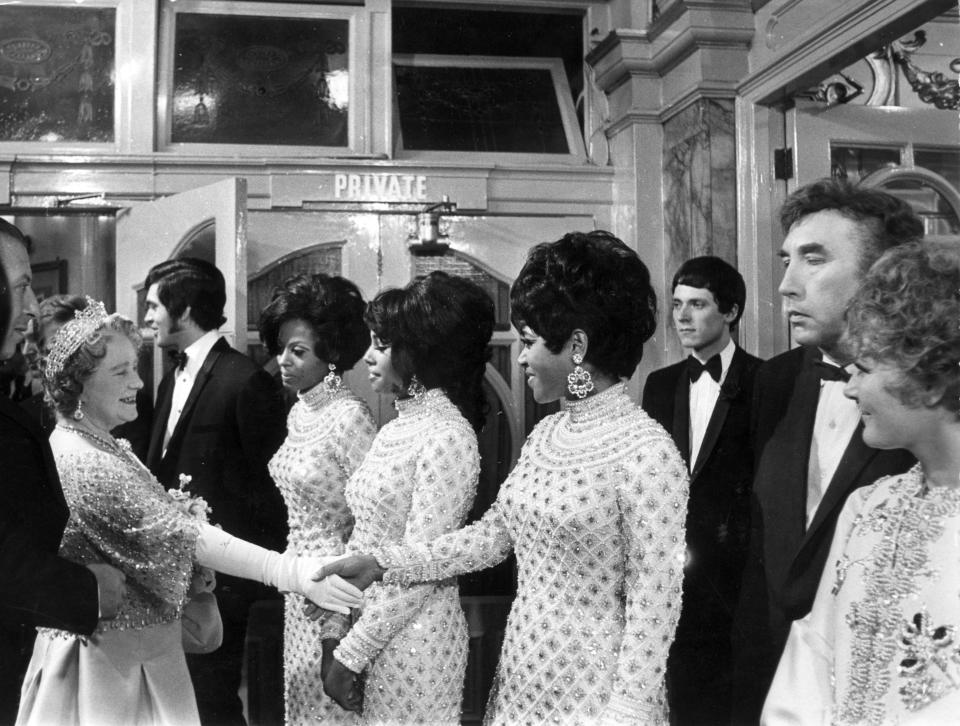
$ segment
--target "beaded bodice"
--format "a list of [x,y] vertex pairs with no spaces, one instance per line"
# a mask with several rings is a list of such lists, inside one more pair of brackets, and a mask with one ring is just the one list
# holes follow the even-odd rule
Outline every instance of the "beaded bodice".
[[[475,496],[479,471],[479,455],[476,435],[470,425],[440,389],[431,389],[420,400],[410,399],[398,403],[399,416],[382,427],[365,459],[347,484],[346,497],[357,521],[347,550],[367,553],[385,545],[430,541],[463,525]],[[341,642],[337,657],[355,671],[361,670],[410,619],[418,615],[425,602],[435,595],[436,586],[431,584],[402,589],[374,585],[367,593],[363,615]],[[446,583],[452,597],[456,598],[456,582]]]
[[[831,682],[836,683],[836,723],[885,724],[899,721],[948,695],[960,696],[960,568],[960,488],[926,487],[919,464],[905,474],[884,479],[851,495],[838,527],[838,537],[845,537],[842,555],[835,563],[830,594],[832,599],[831,644],[835,648],[834,667]],[[843,533],[839,528],[852,517],[852,521]]]
[[505,724],[555,721],[573,724],[601,718],[652,723],[664,718],[663,674],[680,609],[687,483],[686,469],[670,437],[631,400],[621,384],[595,396],[567,405],[564,410],[541,421],[531,434],[491,510],[478,522],[429,544],[381,549],[376,556],[389,569],[384,582],[417,582],[484,568],[502,560],[513,548],[518,560],[518,593],[511,612],[491,710],[493,722]]
[[270,474],[281,492],[287,507],[289,527],[288,546],[299,554],[340,554],[352,530],[353,520],[344,493],[346,482],[359,465],[368,451],[376,432],[375,424],[367,404],[345,387],[331,393],[322,384],[299,396],[287,418],[287,438],[269,463]]
[[[70,515],[63,537],[60,552],[64,558],[82,564],[107,563],[121,570],[126,575],[126,593],[115,619],[99,621],[98,630],[136,629],[179,619],[191,579],[200,522],[183,514],[148,470],[130,452],[114,453],[91,449],[62,449],[54,443],[54,453]],[[58,430],[54,437],[77,437],[76,433]]]

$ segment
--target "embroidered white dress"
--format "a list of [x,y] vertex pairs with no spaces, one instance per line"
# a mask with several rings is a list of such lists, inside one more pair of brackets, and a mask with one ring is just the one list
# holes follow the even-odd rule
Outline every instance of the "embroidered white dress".
[[514,550],[519,568],[518,593],[509,616],[498,672],[487,710],[487,722],[504,725],[545,724],[667,723],[663,681],[666,661],[680,611],[688,485],[686,467],[669,435],[631,400],[621,384],[542,420],[533,430],[495,503],[479,522],[429,543],[378,549],[377,558],[387,569],[385,584],[430,581],[493,566]]
[[764,724],[957,724],[960,720],[960,489],[925,486],[919,464],[905,474],[886,478],[852,493],[840,515],[833,543],[811,613],[794,624],[763,711]]
[[[182,513],[152,475],[129,454],[121,456],[99,451],[68,451],[60,454],[54,444],[55,458],[70,513],[59,554],[79,564],[108,563],[126,575],[126,593],[115,620],[101,620],[94,634],[88,638],[57,630],[40,628],[23,686],[17,724],[43,726],[70,724],[74,726],[189,726],[200,721],[181,643],[181,612],[192,576],[199,522]],[[53,437],[77,437],[72,433],[57,430]]]
[[[399,417],[382,426],[367,457],[347,484],[347,499],[356,521],[348,551],[367,552],[389,545],[425,543],[462,526],[474,500],[479,474],[478,442],[473,429],[440,389],[431,389],[421,401],[410,399],[398,402]],[[469,631],[460,604],[457,580],[451,576],[439,581],[407,587],[375,584],[366,591],[363,612],[335,651],[337,659],[353,671],[366,673],[363,706],[363,722],[382,724],[459,724]]]
[[[366,404],[346,387],[332,393],[322,383],[298,397],[288,416],[286,439],[269,464],[270,473],[281,492],[287,507],[289,525],[288,550],[301,555],[321,556],[342,554],[353,527],[353,518],[346,501],[344,489],[350,476],[358,467],[372,444],[376,431],[374,420]],[[342,629],[332,622],[333,615],[316,623],[303,614],[304,597],[289,592],[285,596],[284,652],[285,723],[291,726],[310,723],[357,723],[356,715],[341,708],[324,694],[320,672],[322,656],[321,639],[341,634]]]

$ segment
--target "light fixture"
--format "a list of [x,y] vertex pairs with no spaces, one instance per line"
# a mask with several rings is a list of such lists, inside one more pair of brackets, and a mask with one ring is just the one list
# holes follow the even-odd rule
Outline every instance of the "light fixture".
[[443,195],[440,202],[428,205],[423,210],[417,214],[417,231],[411,233],[407,239],[414,240],[408,247],[411,253],[416,256],[442,256],[449,250],[449,244],[439,241],[447,236],[440,233],[439,224],[442,213],[450,213],[456,209],[456,204],[450,201],[448,195]]

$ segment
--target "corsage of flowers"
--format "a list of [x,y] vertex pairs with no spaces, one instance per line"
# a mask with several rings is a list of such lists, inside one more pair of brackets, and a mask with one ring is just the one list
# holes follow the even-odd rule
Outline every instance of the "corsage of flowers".
[[[178,478],[180,486],[176,489],[168,489],[167,493],[181,512],[187,516],[204,523],[208,523],[208,518],[212,510],[202,497],[191,495],[186,489],[192,480],[192,476],[181,473]],[[212,592],[216,585],[215,573],[212,569],[194,563],[194,571],[190,589],[190,596],[205,592]]]

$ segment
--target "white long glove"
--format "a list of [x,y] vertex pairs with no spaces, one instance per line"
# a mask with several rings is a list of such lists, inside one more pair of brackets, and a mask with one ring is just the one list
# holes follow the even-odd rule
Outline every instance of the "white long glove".
[[362,601],[362,592],[334,574],[316,583],[311,578],[326,562],[335,560],[339,557],[299,557],[290,552],[280,554],[237,538],[209,524],[202,524],[197,542],[196,555],[199,564],[225,574],[261,582],[282,591],[296,592],[325,609],[349,615],[350,608],[359,607]]

